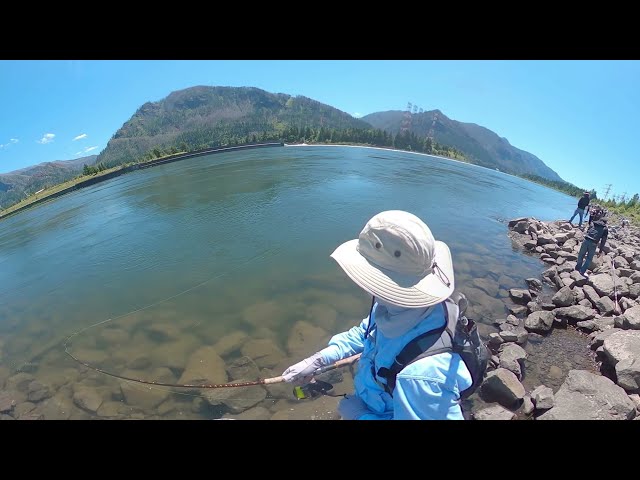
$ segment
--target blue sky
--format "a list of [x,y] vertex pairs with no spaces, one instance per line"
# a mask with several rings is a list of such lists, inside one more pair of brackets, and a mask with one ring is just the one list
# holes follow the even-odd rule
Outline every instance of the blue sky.
[[564,179],[584,188],[595,188],[601,195],[608,183],[615,195],[640,193],[640,177],[638,116],[640,112],[640,61],[488,61],[310,60],[136,61],[70,61],[14,61],[0,61],[0,174],[46,161],[71,159],[100,152],[114,133],[144,102],[160,100],[173,91],[197,85],[258,87],[271,92],[307,96],[356,116],[387,110],[405,110],[408,101],[426,110],[438,108],[451,119],[482,125],[507,138],[511,144],[536,155]]

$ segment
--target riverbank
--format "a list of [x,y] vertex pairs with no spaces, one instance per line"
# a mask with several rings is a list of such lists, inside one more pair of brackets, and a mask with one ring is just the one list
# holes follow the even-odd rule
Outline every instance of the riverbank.
[[267,142],[263,143],[248,144],[228,147],[219,147],[171,155],[143,162],[131,164],[127,164],[109,169],[95,175],[89,176],[83,179],[69,181],[62,184],[56,185],[46,190],[42,195],[29,199],[7,208],[0,213],[0,220],[42,203],[49,201],[76,190],[108,180],[133,171],[152,167],[186,159],[217,153],[222,153],[232,151],[258,148],[282,146],[285,144],[278,142]]
[[[620,228],[612,227],[602,255],[594,258],[584,276],[575,270],[577,255],[584,238],[583,232],[565,221],[543,222],[533,218],[520,218],[509,221],[509,235],[516,247],[538,257],[550,267],[541,274],[542,279],[526,279],[529,289],[511,289],[509,293],[514,304],[507,319],[495,321],[500,332],[490,334],[488,344],[493,354],[490,368],[480,390],[480,396],[485,403],[474,409],[473,418],[483,420],[535,419],[540,420],[623,420],[640,419],[640,288],[640,229],[633,227]],[[527,342],[537,338],[553,338],[560,330],[572,329],[585,333],[584,342],[589,345],[599,371],[593,372],[586,368],[570,370],[558,389],[541,384],[527,390],[522,381],[527,375]],[[542,294],[543,282],[553,288],[554,294],[549,296]]]

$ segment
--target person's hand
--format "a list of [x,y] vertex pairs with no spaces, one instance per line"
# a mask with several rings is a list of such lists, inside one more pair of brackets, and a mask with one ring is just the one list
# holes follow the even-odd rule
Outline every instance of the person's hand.
[[290,383],[299,384],[307,383],[311,380],[313,372],[325,365],[321,353],[318,352],[313,355],[291,366],[284,371],[282,375],[285,381]]

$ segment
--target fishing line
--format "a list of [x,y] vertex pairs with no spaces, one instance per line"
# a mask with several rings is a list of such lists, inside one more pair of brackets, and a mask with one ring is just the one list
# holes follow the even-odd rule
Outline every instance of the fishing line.
[[[277,381],[273,379],[264,379],[252,382],[241,382],[218,384],[209,384],[205,385],[197,384],[176,384],[144,380],[120,375],[101,369],[79,359],[70,352],[70,345],[71,339],[84,332],[90,329],[122,318],[159,305],[163,303],[181,296],[202,286],[213,280],[217,279],[235,272],[248,264],[265,257],[269,254],[280,250],[271,248],[264,251],[256,255],[241,263],[235,268],[209,278],[180,292],[150,304],[111,318],[106,319],[78,330],[67,337],[63,342],[64,352],[76,362],[90,369],[100,373],[132,383],[143,384],[158,387],[185,388],[197,389],[206,388],[241,387],[282,382],[281,377],[275,377]],[[201,396],[199,395],[169,391],[173,393],[191,396]]]

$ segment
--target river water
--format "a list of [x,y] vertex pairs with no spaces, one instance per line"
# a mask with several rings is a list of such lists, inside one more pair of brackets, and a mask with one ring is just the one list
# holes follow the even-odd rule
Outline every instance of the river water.
[[[370,217],[383,210],[405,209],[424,219],[438,240],[446,241],[453,253],[456,287],[468,294],[472,315],[483,323],[483,335],[493,331],[492,320],[507,317],[508,288],[526,288],[525,278],[538,277],[545,266],[538,258],[523,253],[508,237],[506,221],[517,216],[533,216],[544,221],[570,217],[575,207],[575,199],[549,189],[493,170],[430,156],[370,148],[322,146],[287,146],[215,154],[138,171],[75,192],[0,221],[0,387],[15,392],[25,411],[40,412],[48,419],[121,418],[201,419],[243,414],[249,418],[332,418],[333,398],[321,397],[312,408],[299,408],[288,387],[272,389],[255,405],[250,400],[232,411],[212,407],[199,393],[130,383],[83,367],[64,352],[64,340],[74,334],[68,351],[87,364],[125,376],[171,383],[178,381],[196,351],[216,345],[227,366],[249,355],[262,376],[279,375],[287,366],[323,347],[330,336],[346,329],[367,315],[370,298],[348,280],[329,255],[337,245],[356,236]],[[575,361],[548,366],[558,380]],[[33,395],[33,379],[45,386],[46,395]],[[349,377],[345,374],[337,388],[349,389]],[[544,380],[545,369],[535,377],[535,382]]]

